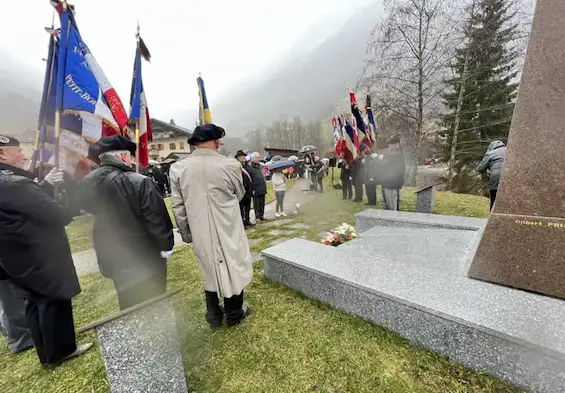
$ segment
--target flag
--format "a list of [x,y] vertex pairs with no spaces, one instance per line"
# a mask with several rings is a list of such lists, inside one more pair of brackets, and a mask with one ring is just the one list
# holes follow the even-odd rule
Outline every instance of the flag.
[[354,161],[359,155],[359,140],[357,132],[350,122],[344,119],[341,120],[341,121],[344,138],[344,145],[343,143],[344,151],[344,157],[350,166]]
[[375,143],[376,143],[377,138],[376,140],[377,131],[376,124],[372,110],[371,103],[371,98],[369,94],[367,94],[366,101],[365,110],[367,115],[369,130],[369,135],[371,140]]
[[201,77],[198,77],[197,80],[198,87],[200,100],[199,105],[199,119],[200,125],[208,124],[212,123],[212,119],[211,114],[209,107],[205,90],[204,83]]
[[150,118],[142,78],[142,57],[149,61],[150,57],[149,52],[142,39],[139,38],[138,46],[136,52],[130,99],[130,123],[139,128],[139,136],[138,157],[140,165],[145,168],[149,166],[149,144],[153,138]]
[[56,109],[63,114],[73,114],[74,118],[67,119],[73,123],[67,128],[62,124],[63,128],[73,132],[93,142],[104,136],[119,135],[128,136],[127,131],[128,118],[122,103],[106,76],[80,35],[75,21],[73,7],[64,7],[61,1],[50,1],[60,15],[61,29],[61,36],[59,41],[56,92]]
[[40,152],[43,150],[46,137],[46,111],[48,102],[51,95],[51,90],[54,90],[54,79],[56,68],[56,58],[55,54],[57,49],[56,40],[57,35],[55,29],[47,29],[50,36],[48,50],[48,56],[46,60],[46,67],[44,79],[44,83],[39,111],[38,124],[37,128],[38,132],[33,154],[31,160],[31,165],[30,170],[33,172],[37,166],[38,161],[43,157]]
[[337,157],[341,157],[344,152],[344,148],[343,144],[344,142],[340,124],[337,118],[333,116],[332,120],[332,124],[334,131],[334,146]]
[[351,110],[355,120],[356,125],[356,129],[362,134],[359,135],[361,143],[365,144],[369,149],[372,148],[373,144],[374,144],[370,137],[366,126],[361,113],[359,109],[357,101],[354,93],[350,91]]

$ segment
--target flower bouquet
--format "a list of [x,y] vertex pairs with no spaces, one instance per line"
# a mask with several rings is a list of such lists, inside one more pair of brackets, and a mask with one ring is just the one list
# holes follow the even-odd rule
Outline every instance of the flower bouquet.
[[320,241],[326,245],[330,245],[336,247],[346,242],[359,237],[354,227],[344,222],[343,224],[331,231],[327,233],[326,237]]

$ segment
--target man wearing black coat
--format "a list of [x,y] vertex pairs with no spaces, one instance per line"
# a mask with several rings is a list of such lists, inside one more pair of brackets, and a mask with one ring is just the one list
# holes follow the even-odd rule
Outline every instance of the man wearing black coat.
[[267,187],[263,169],[259,160],[260,158],[259,153],[255,152],[252,156],[252,161],[246,165],[245,169],[249,174],[252,180],[253,198],[256,222],[260,224],[265,221],[264,216],[265,204],[265,200],[267,192]]
[[341,159],[338,165],[338,168],[341,169],[340,178],[342,184],[342,188],[343,200],[348,199],[352,199],[353,197],[352,183],[351,174],[351,166],[343,159]]
[[400,210],[400,190],[404,184],[405,174],[406,169],[404,157],[400,143],[400,138],[397,136],[393,136],[389,142],[388,150],[384,156],[382,166],[382,192],[386,210]]
[[240,149],[236,154],[235,158],[241,163],[242,167],[242,178],[245,191],[244,197],[240,202],[240,207],[242,219],[245,227],[252,227],[255,225],[250,222],[250,216],[251,204],[253,196],[252,181],[250,174],[244,169],[246,165],[246,154]]
[[[64,226],[72,221],[72,213],[51,197],[54,189],[47,183],[35,183],[33,174],[24,170],[25,160],[17,139],[11,137],[0,135],[0,279],[6,279],[16,287],[21,297],[25,298],[26,306],[25,312],[27,327],[30,332],[41,363],[45,368],[52,368],[87,351],[93,344],[87,344],[77,348],[75,336],[71,299],[81,292]],[[54,169],[45,177],[48,183],[59,183],[63,181],[63,175],[58,169]]]
[[368,201],[367,205],[372,206],[376,206],[377,202],[377,187],[379,183],[380,171],[380,160],[377,153],[373,153],[367,155],[365,159],[365,188],[367,196]]
[[100,156],[101,166],[84,178],[81,183],[81,192],[84,209],[95,215],[95,220],[93,233],[94,245],[101,273],[114,281],[121,310],[166,293],[167,259],[171,256],[174,244],[173,226],[160,191],[152,180],[145,176],[134,172],[131,168],[132,156],[135,152],[135,144],[119,135],[100,139],[92,148],[92,154]]
[[363,187],[365,180],[365,164],[364,159],[366,150],[366,146],[362,144],[360,147],[360,155],[355,161],[352,167],[352,174],[353,186],[355,190],[355,197],[354,202],[362,202],[363,198]]

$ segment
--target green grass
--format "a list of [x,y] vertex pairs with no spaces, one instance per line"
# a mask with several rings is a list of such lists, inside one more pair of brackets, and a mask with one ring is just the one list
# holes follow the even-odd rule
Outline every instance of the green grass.
[[[246,290],[246,300],[253,306],[253,316],[249,321],[233,329],[210,330],[204,318],[205,305],[201,280],[192,250],[184,248],[173,256],[169,264],[169,289],[180,288],[184,289],[175,299],[176,318],[180,332],[184,364],[191,391],[236,393],[243,392],[316,392],[339,393],[351,392],[420,393],[514,393],[519,392],[508,384],[484,374],[465,369],[423,349],[411,347],[407,341],[388,331],[358,318],[347,315],[266,279],[260,262],[256,264],[253,282]],[[42,392],[59,393],[109,393],[103,364],[97,347],[85,356],[64,365],[56,371],[45,371],[40,368],[34,351],[15,356],[9,355],[2,342],[0,346],[0,391],[8,393]],[[366,208],[363,204],[341,200],[341,190],[330,190],[304,206],[296,220],[311,225],[309,230],[295,230],[293,236],[306,235],[313,240],[318,240],[318,233],[332,228],[342,222],[355,223],[354,214]],[[75,322],[78,327],[114,313],[118,308],[112,283],[95,274],[81,278],[83,293],[74,299]],[[436,213],[485,217],[488,213],[488,202],[486,198],[440,193],[436,199]],[[248,237],[262,240],[252,250],[257,253],[275,239],[267,233],[273,229],[259,226]],[[402,194],[402,210],[413,210],[415,205],[414,189],[405,189]],[[92,333],[78,337],[80,342],[97,340]]]
[[[432,393],[517,393],[510,385],[480,373],[469,371],[423,349],[412,348],[407,341],[386,330],[359,319],[337,311],[267,280],[261,271],[261,264],[256,265],[253,283],[246,289],[246,299],[252,305],[254,313],[251,319],[239,327],[211,332],[204,319],[205,303],[199,274],[192,251],[186,248],[175,254],[170,262],[169,289],[180,288],[184,289],[175,299],[176,318],[180,329],[183,358],[191,391],[236,393],[245,392],[314,392],[343,393],[347,392]],[[0,391],[7,393],[41,392],[60,393],[109,393],[103,364],[97,346],[85,356],[64,365],[55,371],[45,371],[41,369],[33,351],[14,356],[8,354],[4,345],[0,345]],[[112,284],[98,275],[91,275],[81,278],[83,293],[74,299],[75,320],[77,327],[117,312],[117,304]],[[80,342],[96,341],[94,334],[78,336]]]
[[82,218],[74,220],[66,229],[67,234],[72,252],[76,252],[83,251],[89,249],[93,247],[92,235],[93,225],[93,217],[82,217]]

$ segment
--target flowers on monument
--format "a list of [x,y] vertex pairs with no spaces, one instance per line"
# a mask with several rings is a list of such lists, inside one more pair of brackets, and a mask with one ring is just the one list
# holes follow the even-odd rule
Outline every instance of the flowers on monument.
[[326,245],[330,245],[335,247],[358,237],[358,235],[354,227],[346,223],[343,224],[331,231],[327,233],[325,238],[320,241]]

